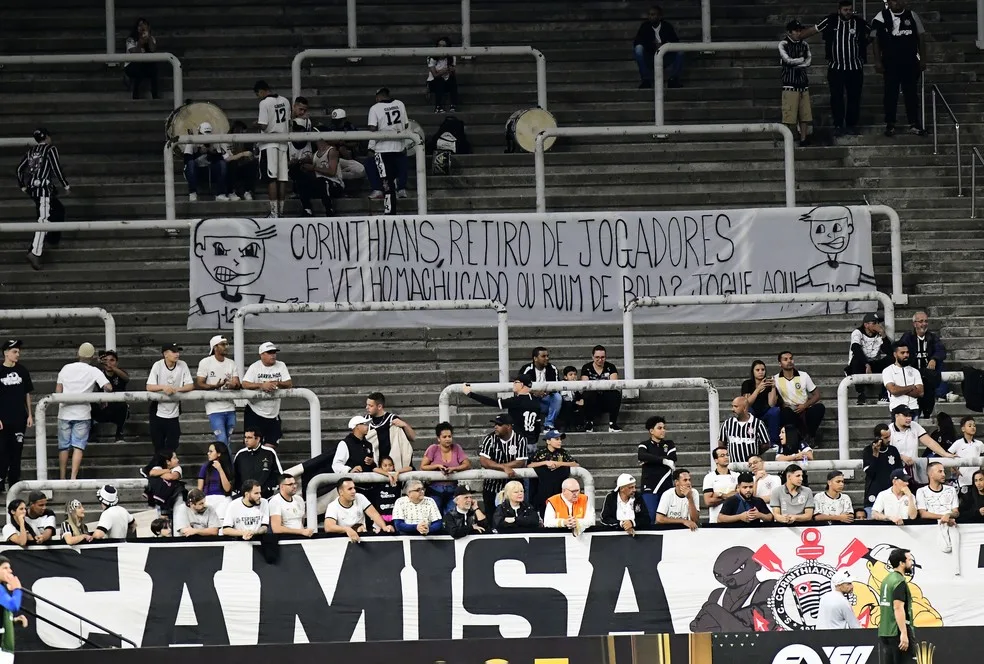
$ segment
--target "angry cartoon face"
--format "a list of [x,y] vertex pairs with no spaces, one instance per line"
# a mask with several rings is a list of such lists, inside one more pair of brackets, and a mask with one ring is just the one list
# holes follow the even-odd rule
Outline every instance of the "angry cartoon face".
[[815,208],[801,217],[801,221],[808,221],[810,225],[810,237],[813,244],[820,252],[832,257],[844,252],[847,248],[854,230],[853,216],[849,208],[841,206],[831,206]]
[[746,584],[755,579],[761,565],[753,559],[754,552],[747,547],[737,546],[724,550],[718,557],[714,565],[714,576],[718,582],[728,588],[735,588]]
[[262,229],[257,222],[251,219],[205,219],[196,227],[194,252],[215,282],[226,287],[241,287],[254,283],[260,276],[264,267],[266,254],[265,240],[275,235],[274,226]]

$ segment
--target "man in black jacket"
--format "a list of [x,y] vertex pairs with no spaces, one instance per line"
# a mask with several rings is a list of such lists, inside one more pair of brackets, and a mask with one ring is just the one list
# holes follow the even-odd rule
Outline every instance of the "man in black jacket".
[[485,405],[507,410],[515,426],[530,446],[536,447],[542,426],[540,399],[531,394],[532,381],[528,375],[518,375],[514,380],[513,385],[514,396],[503,399],[490,397],[472,392],[470,384],[465,384],[462,391],[467,396]]
[[891,476],[893,471],[905,468],[899,450],[891,444],[891,432],[887,424],[879,424],[874,427],[874,441],[863,449],[863,469],[865,476],[865,488],[864,505],[867,518],[871,519],[871,508],[878,494],[892,486]]
[[935,408],[935,401],[944,399],[949,402],[957,401],[959,397],[950,392],[949,385],[942,381],[941,373],[947,369],[943,366],[947,356],[944,343],[938,334],[929,330],[929,319],[926,312],[918,311],[912,316],[913,329],[901,336],[898,342],[909,347],[910,353],[909,365],[917,369],[922,377],[924,388],[923,397],[919,398],[920,413],[924,416],[929,416]]
[[[556,366],[550,363],[549,350],[544,347],[536,347],[532,352],[532,361],[522,366],[516,374],[522,376],[528,376],[533,383],[544,382],[554,382],[562,380]],[[534,392],[534,396],[541,400],[541,411],[544,415],[544,429],[550,429],[556,427],[556,419],[562,407],[562,396],[560,392]]]
[[240,495],[239,488],[248,480],[254,480],[260,484],[263,498],[268,498],[278,491],[280,477],[283,471],[278,455],[273,449],[262,445],[262,438],[259,432],[248,428],[244,433],[244,447],[237,452],[233,459],[233,467],[237,485],[234,495]]
[[[662,20],[662,9],[658,6],[653,6],[648,10],[647,19],[640,24],[633,42],[635,59],[638,65],[641,81],[639,88],[652,88],[654,76],[654,59],[657,52],[664,44],[680,41],[673,27],[669,22]],[[663,66],[668,69],[668,87],[675,88],[681,87],[680,78],[683,66],[683,52],[674,52],[664,57]]]
[[458,486],[455,491],[454,498],[454,507],[447,512],[443,518],[445,532],[456,539],[469,535],[485,533],[487,525],[486,517],[474,501],[468,489],[464,486]]
[[664,418],[660,416],[652,416],[646,420],[646,428],[649,433],[649,438],[638,445],[638,459],[642,466],[642,498],[651,519],[655,519],[656,510],[662,493],[672,487],[672,473],[677,463],[677,452],[674,442],[665,438],[667,432]]
[[872,29],[877,34],[874,43],[874,56],[876,71],[884,75],[884,94],[883,101],[886,126],[885,135],[891,137],[895,135],[899,91],[900,86],[903,94],[910,133],[923,137],[927,132],[922,126],[919,110],[918,81],[925,66],[924,28],[919,16],[905,7],[904,0],[888,0],[887,6],[872,19]]

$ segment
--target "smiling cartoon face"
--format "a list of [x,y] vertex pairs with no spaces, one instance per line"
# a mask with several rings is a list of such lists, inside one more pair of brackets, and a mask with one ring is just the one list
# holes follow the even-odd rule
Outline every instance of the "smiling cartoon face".
[[821,252],[830,256],[836,255],[844,252],[847,248],[854,230],[853,218],[849,209],[845,207],[824,207],[817,208],[804,216],[803,220],[810,222],[810,235],[813,245]]
[[194,251],[213,279],[218,283],[226,287],[242,287],[256,282],[263,270],[266,255],[265,239],[272,236],[269,229],[261,229],[253,219],[206,219],[200,223],[196,230]]

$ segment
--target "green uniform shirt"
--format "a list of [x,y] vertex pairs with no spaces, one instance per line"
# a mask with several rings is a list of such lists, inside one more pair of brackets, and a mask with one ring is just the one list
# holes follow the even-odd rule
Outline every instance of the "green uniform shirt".
[[0,649],[7,652],[13,653],[15,641],[13,617],[13,613],[6,609],[0,608],[0,612],[2,612],[2,621],[0,621],[0,626],[2,626],[3,632],[0,636]]
[[900,635],[900,630],[895,617],[894,604],[895,600],[903,601],[906,624],[911,632],[912,618],[912,599],[904,575],[896,571],[892,571],[882,583],[879,600],[880,610],[880,619],[878,631],[879,637],[894,637]]

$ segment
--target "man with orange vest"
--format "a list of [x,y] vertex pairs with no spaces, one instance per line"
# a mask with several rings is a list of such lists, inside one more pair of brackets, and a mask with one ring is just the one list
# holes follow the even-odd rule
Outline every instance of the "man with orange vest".
[[563,482],[561,493],[551,496],[547,501],[545,509],[543,524],[545,528],[566,528],[570,530],[576,535],[595,523],[595,514],[588,511],[588,503],[587,496],[583,493],[577,480],[573,478],[568,478]]

